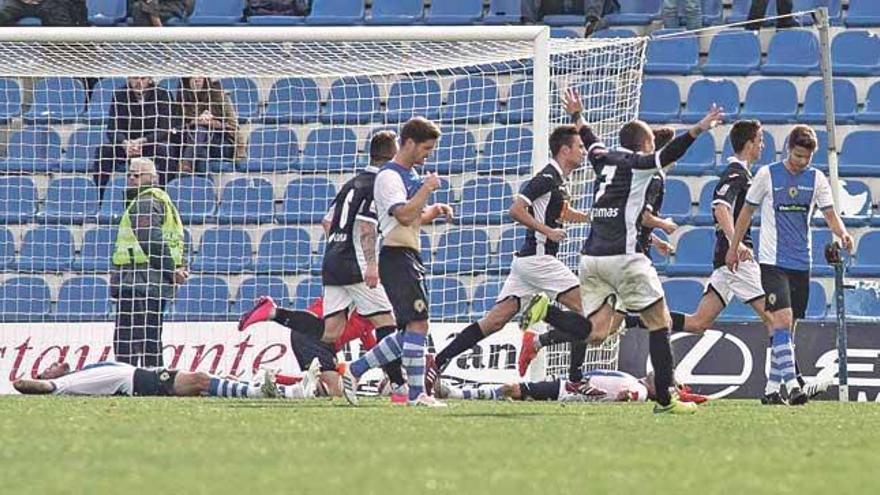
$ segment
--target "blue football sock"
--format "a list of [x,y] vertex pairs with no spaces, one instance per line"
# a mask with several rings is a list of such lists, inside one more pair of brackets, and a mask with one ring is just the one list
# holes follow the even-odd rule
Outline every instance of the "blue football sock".
[[389,335],[383,339],[372,349],[350,364],[350,370],[355,377],[359,377],[364,374],[367,370],[385,365],[401,357],[403,350],[403,333],[398,331]]
[[403,346],[402,363],[407,375],[407,381],[409,388],[409,400],[414,400],[424,392],[425,359],[424,355],[425,349],[426,336],[419,333],[406,331],[403,337]]

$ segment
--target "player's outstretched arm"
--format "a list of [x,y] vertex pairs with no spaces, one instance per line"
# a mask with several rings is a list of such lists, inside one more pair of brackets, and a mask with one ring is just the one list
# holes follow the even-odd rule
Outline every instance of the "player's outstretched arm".
[[660,166],[666,167],[674,163],[683,156],[691,145],[701,133],[710,130],[720,123],[723,117],[723,110],[713,104],[710,109],[701,120],[685,133],[675,138],[661,150],[657,152]]
[[13,386],[18,393],[29,395],[41,395],[50,394],[55,390],[55,386],[50,381],[44,380],[19,379],[13,382]]

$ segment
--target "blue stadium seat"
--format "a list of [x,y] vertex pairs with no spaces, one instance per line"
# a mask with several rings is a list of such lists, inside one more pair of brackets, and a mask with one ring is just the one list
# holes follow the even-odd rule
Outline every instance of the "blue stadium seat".
[[880,232],[876,231],[864,233],[860,238],[855,255],[855,262],[849,267],[848,271],[851,276],[858,277],[880,277]]
[[863,124],[880,124],[880,80],[871,86],[868,91],[863,110],[856,115],[855,118],[856,122]]
[[[854,123],[858,105],[855,85],[848,79],[834,79],[833,84],[835,121],[839,124],[847,124]],[[819,80],[810,84],[807,90],[802,111],[798,117],[798,122],[813,124],[824,124],[826,113],[824,109],[824,88],[823,81]],[[878,43],[877,49],[880,50],[880,43]]]
[[64,272],[70,270],[75,253],[73,234],[66,226],[40,226],[25,232],[17,265],[18,270],[24,272]]
[[273,185],[267,179],[258,177],[251,178],[245,177],[239,177],[228,183],[223,190],[217,213],[217,219],[219,224],[252,224],[271,223],[274,215]]
[[647,25],[659,18],[662,0],[619,0],[621,9],[619,13],[610,14],[604,17],[610,25]]
[[812,255],[810,272],[813,277],[830,277],[834,275],[833,269],[826,261],[824,255],[824,250],[826,245],[833,240],[833,236],[830,230],[826,229],[811,229],[811,255]]
[[716,165],[715,147],[715,142],[711,133],[702,133],[698,137],[686,152],[670,170],[670,173],[677,175],[701,175],[712,172]]
[[373,0],[370,14],[365,20],[365,24],[382,25],[403,25],[416,24],[421,22],[423,18],[423,0]]
[[250,25],[267,26],[296,26],[304,24],[306,20],[305,16],[264,15],[252,15],[247,18],[247,23]]
[[14,238],[10,230],[4,226],[0,228],[0,270],[8,270],[14,268],[15,264],[15,243]]
[[482,17],[483,0],[446,0],[441,2],[432,2],[430,9],[425,18],[426,24],[439,25],[468,25],[478,23]]
[[726,121],[732,121],[738,118],[740,100],[737,85],[729,79],[713,80],[704,78],[693,83],[689,89],[686,106],[681,115],[682,121],[686,123],[696,123],[705,115],[713,103],[723,108]]
[[754,31],[736,31],[732,30],[719,32],[712,38],[706,63],[701,67],[704,75],[748,75],[757,73],[761,58],[760,40]]
[[503,223],[507,217],[507,211],[512,200],[513,194],[511,187],[504,179],[493,177],[481,177],[469,180],[463,184],[461,205],[458,209],[458,222],[465,225],[490,225]]
[[[309,273],[317,276],[322,274],[323,258],[326,247],[326,237],[322,234],[319,239],[317,250],[312,253],[310,260]],[[423,256],[423,262],[427,264],[427,262]],[[423,231],[422,236],[427,236]]]
[[512,126],[510,127],[496,127],[489,134],[485,141],[482,154],[477,163],[476,172],[481,173],[500,173],[529,174],[532,169],[532,131],[525,127]]
[[715,237],[714,228],[696,228],[686,232],[679,237],[676,248],[675,261],[667,266],[667,274],[671,276],[708,276],[713,270],[712,260],[714,248]]
[[39,321],[47,318],[50,310],[50,290],[48,285],[42,277],[23,276],[8,279],[0,285],[0,321],[8,322]]
[[[427,166],[439,174],[443,175],[474,171],[477,157],[476,142],[473,134],[464,127],[450,127],[442,129],[442,134],[434,153]],[[437,202],[448,202],[438,198]]]
[[498,25],[505,24],[520,24],[522,21],[522,13],[521,0],[490,0],[489,9],[483,20],[484,24]]
[[6,159],[0,162],[0,172],[18,172],[45,173],[58,169],[62,152],[60,136],[53,130],[46,127],[28,127],[13,132],[9,138],[6,154]]
[[309,277],[301,280],[297,285],[295,289],[295,295],[293,301],[293,308],[299,310],[305,310],[316,298],[321,296],[323,289],[321,277]]
[[760,321],[760,317],[757,315],[752,307],[739,300],[738,298],[734,298],[723,310],[719,316],[718,321],[735,323],[750,322],[755,322]]
[[228,285],[223,278],[214,276],[196,276],[190,278],[177,289],[171,310],[168,316],[170,320],[185,321],[202,321],[229,320],[229,308],[230,294]]
[[847,14],[844,20],[845,24],[850,27],[855,26],[867,26],[871,27],[880,26],[880,4],[875,0],[850,0],[848,7]]
[[306,273],[310,271],[312,258],[310,234],[304,229],[293,227],[279,227],[266,231],[262,236],[258,250],[255,267],[256,271],[263,274],[280,274],[287,275],[299,273]]
[[471,299],[471,319],[475,320],[484,317],[493,307],[504,283],[505,278],[489,278],[475,287],[473,296]]
[[179,94],[182,83],[181,78],[177,77],[167,77],[161,79],[157,81],[157,86],[169,92],[172,96],[172,98],[177,99]]
[[98,125],[104,125],[113,102],[113,96],[116,90],[125,86],[125,77],[105,77],[96,83],[89,96],[89,105],[84,116],[84,120],[91,124]]
[[22,107],[22,93],[21,86],[16,78],[0,78],[0,124],[5,124],[12,119],[21,115]]
[[481,229],[459,229],[455,228],[445,232],[441,235],[437,252],[432,264],[432,273],[437,274],[458,274],[483,273],[489,265],[489,241],[487,233]]
[[719,180],[710,180],[703,185],[700,195],[698,205],[698,212],[693,218],[693,222],[695,225],[706,226],[714,225],[714,213],[712,205],[712,202],[714,198],[714,190]]
[[103,321],[109,318],[112,308],[109,283],[104,278],[95,276],[84,276],[66,279],[60,287],[57,304],[54,311],[54,318],[63,321]]
[[703,284],[695,280],[683,279],[674,279],[663,282],[663,288],[670,311],[681,312],[691,314],[695,312],[704,292]]
[[364,13],[364,2],[361,0],[314,0],[309,16],[306,17],[306,24],[317,25],[356,25],[363,23]]
[[112,26],[124,22],[127,16],[127,4],[126,0],[87,0],[86,3],[89,23],[95,26]]
[[[842,18],[842,9],[841,0],[794,0],[792,12],[797,12],[810,11],[820,7],[824,7],[828,8],[829,16],[832,25],[840,25]],[[803,26],[811,26],[814,24],[812,15],[804,15],[793,18],[794,20]]]
[[121,217],[124,211],[125,191],[127,187],[127,180],[125,175],[121,173],[112,176],[103,189],[100,208],[97,214],[97,222],[104,224],[116,224]]
[[[722,23],[722,13],[723,9],[722,0],[702,0],[701,7],[702,17],[704,26],[708,26],[717,25]],[[684,3],[678,3],[679,18],[684,16]]]
[[543,16],[541,22],[546,25],[554,27],[575,26],[583,26],[586,21],[585,15],[571,14],[551,14]]
[[507,124],[519,124],[533,121],[533,82],[529,79],[518,79],[512,82],[505,111],[498,114],[498,121]]
[[[776,149],[775,140],[772,134],[764,129],[763,134],[764,149],[761,156],[753,166],[753,173],[759,166],[772,163],[776,161]],[[729,135],[727,135],[724,140],[722,152],[722,159],[716,168],[716,172],[720,175],[728,166],[727,159],[733,156],[734,154]],[[814,159],[815,162],[815,154]]]
[[290,293],[287,285],[282,278],[271,276],[257,276],[246,278],[242,281],[237,290],[233,307],[233,314],[240,315],[252,309],[257,298],[261,296],[269,296],[273,298],[277,304],[284,306],[290,302]]
[[502,231],[494,256],[491,257],[488,269],[489,273],[503,275],[507,275],[514,259],[514,255],[520,248],[525,238],[526,230],[523,226],[516,226],[507,228]]
[[578,88],[585,108],[588,109],[585,116],[589,122],[596,122],[601,120],[614,119],[622,105],[627,105],[620,100],[620,88],[619,83],[612,78],[606,78],[585,83]]
[[84,111],[87,98],[86,91],[81,80],[77,78],[61,77],[51,77],[38,80],[33,89],[33,101],[29,111],[24,114],[23,119],[28,124],[54,124],[75,122]]
[[305,177],[292,180],[287,185],[282,211],[276,215],[276,221],[283,223],[320,223],[329,209],[331,203],[336,194],[336,187],[326,177]]
[[770,41],[766,59],[760,70],[763,75],[787,75],[804,76],[819,73],[819,56],[818,41],[815,35],[809,30],[795,29],[776,31]]
[[351,127],[324,127],[312,130],[307,137],[299,169],[304,172],[327,173],[353,172],[357,170],[357,154],[358,150],[357,137]]
[[454,80],[447,94],[446,104],[441,110],[441,118],[445,121],[455,123],[468,123],[473,124],[490,122],[494,119],[498,97],[497,86],[493,77],[468,76]]
[[[743,22],[747,20],[751,6],[751,0],[732,0],[731,10],[726,19],[726,23],[730,24],[735,23]],[[773,11],[775,14],[775,1],[770,1],[769,3],[774,10]]]
[[81,247],[80,254],[73,262],[72,267],[73,271],[89,273],[106,273],[110,271],[112,255],[114,250],[118,226],[102,226],[86,230],[83,235],[83,241]]
[[202,236],[199,251],[194,260],[191,267],[194,272],[227,274],[253,270],[252,241],[250,235],[243,229],[221,227],[207,229]]
[[311,123],[317,121],[320,107],[320,93],[315,81],[309,78],[290,77],[276,80],[271,89],[263,116],[263,123]]
[[[220,84],[230,97],[234,105],[239,122],[244,123],[256,118],[259,112],[260,102],[258,89],[256,83],[251,78],[245,77],[232,77],[220,79]],[[273,16],[256,16],[259,17],[275,17]]]
[[676,179],[667,179],[665,185],[664,200],[659,215],[664,218],[672,218],[676,223],[681,224],[689,223],[691,216],[691,196],[689,187],[684,181]]
[[211,179],[199,176],[183,176],[173,180],[166,186],[166,190],[177,208],[184,224],[201,224],[213,221],[216,211],[216,196],[214,183]]
[[797,91],[793,83],[785,79],[759,79],[751,84],[747,91],[742,112],[740,114],[740,118],[747,119],[756,119],[765,124],[777,124],[793,122],[798,109]]
[[[828,138],[827,131],[823,130],[815,130],[818,141],[818,146],[813,155],[811,166],[812,166],[828,174]],[[779,151],[780,153],[780,160],[785,159],[788,154],[788,139],[787,137]],[[840,145],[838,140],[838,149]]]
[[[656,245],[652,244],[650,255],[651,260],[654,267],[658,273],[664,273],[669,261],[668,257],[664,256],[657,250]],[[651,233],[664,240],[669,241],[667,236],[663,231],[656,229]]]
[[626,38],[635,37],[636,33],[630,29],[622,28],[606,28],[595,32],[591,37],[593,39],[621,38]]
[[241,172],[285,172],[293,170],[300,164],[300,153],[297,135],[294,129],[287,127],[268,127],[257,127],[251,131],[248,143],[248,159],[236,163],[237,170]]
[[551,38],[580,38],[583,36],[573,29],[558,27],[552,27],[550,34]]
[[848,30],[840,33],[833,39],[831,47],[831,57],[834,76],[870,76],[880,74],[880,37],[866,30]]
[[823,319],[826,315],[828,303],[824,287],[817,281],[814,280],[810,282],[810,290],[806,314],[806,319]]
[[[872,219],[872,205],[873,203],[870,189],[865,182],[849,179],[851,180],[841,181],[843,188],[840,195],[838,209],[845,225],[852,227],[863,227],[868,225]],[[825,218],[818,209],[812,221],[813,225],[823,226],[827,225]]]
[[242,21],[245,4],[244,0],[195,0],[193,11],[187,20],[187,24],[192,25],[212,26],[233,25]]
[[404,122],[413,117],[421,115],[431,120],[439,120],[441,101],[441,89],[439,84],[435,79],[423,78],[417,78],[411,79],[407,78],[393,82],[388,94],[385,116],[387,122],[392,123]]
[[681,107],[681,97],[678,85],[674,81],[666,79],[645,79],[642,83],[639,113],[639,118],[650,123],[668,123],[678,121]]
[[321,122],[325,124],[364,124],[374,121],[379,120],[380,98],[378,87],[369,77],[345,77],[335,80],[331,85],[327,104],[320,117]]
[[429,312],[431,320],[452,321],[456,321],[468,318],[468,296],[464,287],[457,278],[447,277],[436,277],[428,277],[428,288]]
[[102,127],[80,127],[71,136],[65,148],[65,152],[59,166],[60,171],[66,173],[87,173],[91,171],[98,150],[105,140],[105,129]]
[[880,153],[876,152],[877,143],[880,142],[880,131],[861,130],[850,132],[845,138],[841,147],[839,172],[841,176],[850,177],[866,176],[871,177],[880,177]]
[[699,65],[699,44],[696,36],[679,34],[665,38],[661,36],[674,34],[675,30],[661,30],[653,33],[653,38],[649,40],[646,52],[646,61],[644,69],[645,74],[668,74],[687,75],[693,73]]
[[450,204],[450,205],[456,203],[456,200],[454,192],[451,188],[448,180],[440,177],[440,187],[434,191],[432,193],[427,204],[441,203]]
[[38,203],[36,187],[31,177],[21,176],[0,176],[0,224],[14,224],[29,223],[32,219],[36,212]]
[[[845,307],[847,318],[873,320],[880,317],[880,295],[875,286],[866,284],[849,291],[845,296]],[[880,18],[877,22],[880,23]]]
[[430,266],[433,261],[433,250],[430,237],[427,233],[423,231],[420,235],[420,256],[424,265],[425,265],[428,271],[430,271]]
[[90,178],[79,176],[69,176],[54,179],[50,182],[42,210],[37,213],[36,219],[41,223],[80,224],[95,218],[99,207],[99,196],[98,189]]

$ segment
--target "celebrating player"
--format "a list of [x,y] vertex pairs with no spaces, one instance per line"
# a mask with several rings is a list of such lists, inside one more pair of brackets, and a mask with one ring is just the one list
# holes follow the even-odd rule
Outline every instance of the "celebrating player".
[[440,203],[426,206],[431,193],[440,186],[440,179],[433,173],[427,173],[422,180],[413,168],[417,165],[422,165],[436,145],[441,132],[435,124],[421,117],[415,117],[406,122],[400,132],[400,148],[391,161],[383,167],[375,178],[374,189],[374,201],[384,242],[380,253],[379,272],[394,310],[397,327],[404,330],[385,337],[377,346],[346,367],[342,382],[344,395],[351,404],[357,404],[357,380],[370,368],[382,366],[400,358],[406,372],[408,387],[408,404],[414,406],[445,407],[443,403],[424,392],[425,368],[425,348],[429,317],[427,293],[424,284],[425,270],[420,257],[420,227],[442,215],[451,220],[453,212],[451,206]]
[[[637,120],[624,124],[619,133],[621,149],[609,150],[595,135],[581,114],[583,107],[576,90],[567,90],[566,95],[566,109],[575,121],[596,175],[594,204],[590,212],[592,227],[582,249],[579,272],[585,311],[589,316],[589,327],[606,329],[615,315],[615,305],[618,301],[628,311],[640,314],[650,333],[649,346],[657,389],[655,413],[691,414],[697,409],[693,404],[680,402],[668,392],[673,382],[673,359],[669,339],[669,315],[661,283],[650,260],[637,246],[638,221],[643,210],[645,193],[653,175],[679,159],[701,133],[713,128],[722,117],[721,110],[713,106],[699,123],[672,141],[660,151],[655,151],[654,136],[647,124]],[[524,324],[529,327],[547,317],[549,303],[545,295],[534,297],[530,310],[524,317]],[[528,337],[524,337],[522,352],[535,353],[534,346],[528,347]]]
[[248,398],[276,397],[295,398],[314,397],[319,365],[314,361],[299,383],[291,385],[276,385],[276,373],[268,370],[260,370],[252,383],[216,377],[203,372],[191,372],[161,368],[139,368],[125,363],[105,361],[84,366],[81,370],[72,371],[68,363],[55,362],[35,379],[20,379],[13,382],[13,387],[22,394],[38,394],[104,396],[118,395],[133,396],[206,396]]
[[752,214],[759,206],[761,214],[759,265],[765,305],[772,329],[771,366],[763,402],[770,404],[783,403],[780,391],[782,381],[786,386],[789,404],[802,405],[808,401],[808,394],[803,391],[797,377],[792,337],[797,319],[804,318],[809,296],[811,253],[811,239],[810,223],[815,207],[820,209],[834,235],[840,238],[846,250],[853,251],[853,240],[835,209],[828,180],[822,172],[809,166],[818,144],[815,132],[806,125],[793,126],[788,138],[788,157],[784,160],[762,168],[757,172],[747,193],[725,256],[725,263],[732,272],[749,269],[752,254],[750,249],[743,249],[741,244],[748,234]]
[[[572,311],[563,311],[555,308],[548,316],[548,321],[569,336],[570,340],[582,342],[587,338],[587,326],[581,306],[579,282],[573,272],[556,257],[561,242],[566,236],[564,223],[589,222],[588,215],[569,206],[568,179],[572,171],[581,167],[586,151],[574,125],[564,125],[556,128],[549,137],[550,151],[553,157],[547,165],[527,182],[509,209],[510,217],[527,228],[525,238],[511,265],[510,271],[491,310],[480,320],[469,325],[435,357],[435,365],[428,368],[426,386],[430,389],[438,375],[453,358],[476,345],[479,341],[503,328],[519,311],[523,300],[543,291]],[[521,376],[526,369],[520,368]]]

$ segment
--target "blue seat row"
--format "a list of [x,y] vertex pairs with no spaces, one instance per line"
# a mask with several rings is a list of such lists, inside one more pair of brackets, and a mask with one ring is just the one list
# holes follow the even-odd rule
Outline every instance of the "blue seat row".
[[[663,282],[663,286],[667,301],[671,310],[686,313],[694,313],[704,292],[704,284],[696,280],[688,279],[670,279]],[[818,281],[811,281],[809,298],[806,313],[806,319],[825,319],[828,309],[828,301],[823,287]],[[720,319],[739,322],[746,321],[758,321],[759,319],[751,308],[736,300],[722,312]],[[880,316],[879,310],[873,316]]]

